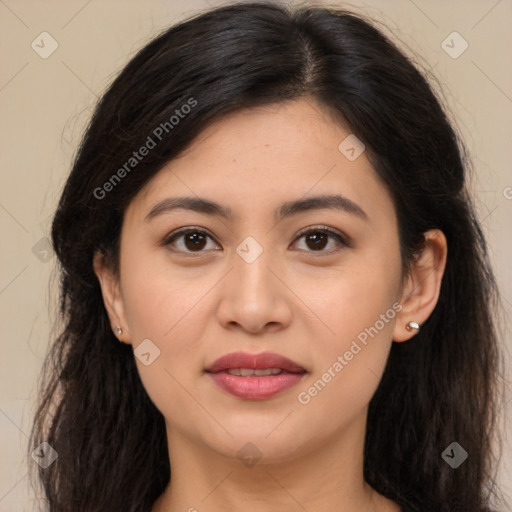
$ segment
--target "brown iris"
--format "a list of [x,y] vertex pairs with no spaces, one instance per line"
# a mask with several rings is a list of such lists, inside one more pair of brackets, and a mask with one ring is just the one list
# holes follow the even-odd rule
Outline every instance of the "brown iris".
[[204,234],[196,232],[192,232],[184,234],[184,243],[188,250],[201,250],[205,247],[206,243],[206,238],[207,238]]
[[[314,249],[323,249],[326,245],[329,236],[325,233],[319,232],[313,232],[306,235],[305,238],[307,244],[309,248]],[[313,243],[313,246],[309,245],[309,241]]]

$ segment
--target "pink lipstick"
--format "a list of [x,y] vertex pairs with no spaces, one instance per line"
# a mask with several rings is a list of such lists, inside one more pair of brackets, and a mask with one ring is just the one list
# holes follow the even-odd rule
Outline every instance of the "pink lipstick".
[[254,400],[261,400],[268,399],[281,393],[297,384],[307,372],[297,363],[279,354],[266,352],[257,354],[253,354],[242,352],[234,352],[221,357],[205,370],[212,379],[220,388],[234,396],[245,399]]

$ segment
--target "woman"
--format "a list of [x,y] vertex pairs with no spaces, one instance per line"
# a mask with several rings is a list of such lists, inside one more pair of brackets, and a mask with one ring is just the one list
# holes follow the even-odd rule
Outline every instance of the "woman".
[[492,313],[496,293],[483,237],[464,184],[469,157],[422,73],[368,21],[347,11],[315,7],[288,9],[277,4],[241,3],[214,9],[170,28],[142,49],[127,65],[99,102],[68,178],[53,222],[52,239],[61,267],[61,310],[65,323],[48,356],[40,405],[34,422],[31,451],[45,441],[58,455],[55,462],[39,472],[50,511],[208,511],[247,510],[482,512],[492,506],[491,444],[497,412],[498,355]]

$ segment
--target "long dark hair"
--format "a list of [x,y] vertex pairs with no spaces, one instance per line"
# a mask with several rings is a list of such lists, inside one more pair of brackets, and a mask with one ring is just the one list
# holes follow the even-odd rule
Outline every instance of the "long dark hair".
[[[116,269],[123,213],[135,194],[169,161],[179,155],[209,123],[237,109],[309,97],[326,106],[336,119],[366,144],[366,156],[387,186],[396,208],[404,270],[418,252],[426,230],[440,228],[448,240],[448,259],[437,306],[416,337],[407,343],[394,343],[380,384],[370,403],[364,454],[364,478],[378,492],[413,510],[443,512],[481,512],[487,510],[495,493],[492,444],[498,412],[500,364],[494,315],[497,295],[484,238],[465,185],[470,159],[438,96],[421,71],[372,22],[354,13],[330,7],[290,7],[267,3],[236,3],[203,13],[171,27],[142,48],[115,79],[98,104],[65,185],[52,226],[52,241],[60,266],[60,312],[64,325],[52,344],[40,378],[41,392],[31,437],[30,451],[46,440],[58,453],[57,462],[37,472],[51,512],[148,511],[171,479],[164,420],[148,396],[139,378],[131,346],[119,343],[112,332],[92,263],[95,252],[101,251]],[[466,450],[469,458],[455,470],[440,455],[454,440]],[[129,168],[125,163],[161,126],[167,127],[153,149]],[[180,111],[179,122],[169,120]]]

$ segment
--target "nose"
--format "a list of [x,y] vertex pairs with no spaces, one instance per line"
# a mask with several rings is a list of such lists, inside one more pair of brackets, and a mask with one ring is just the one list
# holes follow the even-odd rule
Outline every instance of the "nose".
[[221,295],[217,311],[217,317],[220,324],[227,329],[241,329],[247,333],[254,334],[279,331],[290,324],[292,316],[292,311],[290,305],[293,293],[286,285],[286,280],[280,267],[268,251],[264,251],[255,261],[249,263],[237,255],[234,255],[233,267],[224,280],[220,291]]

